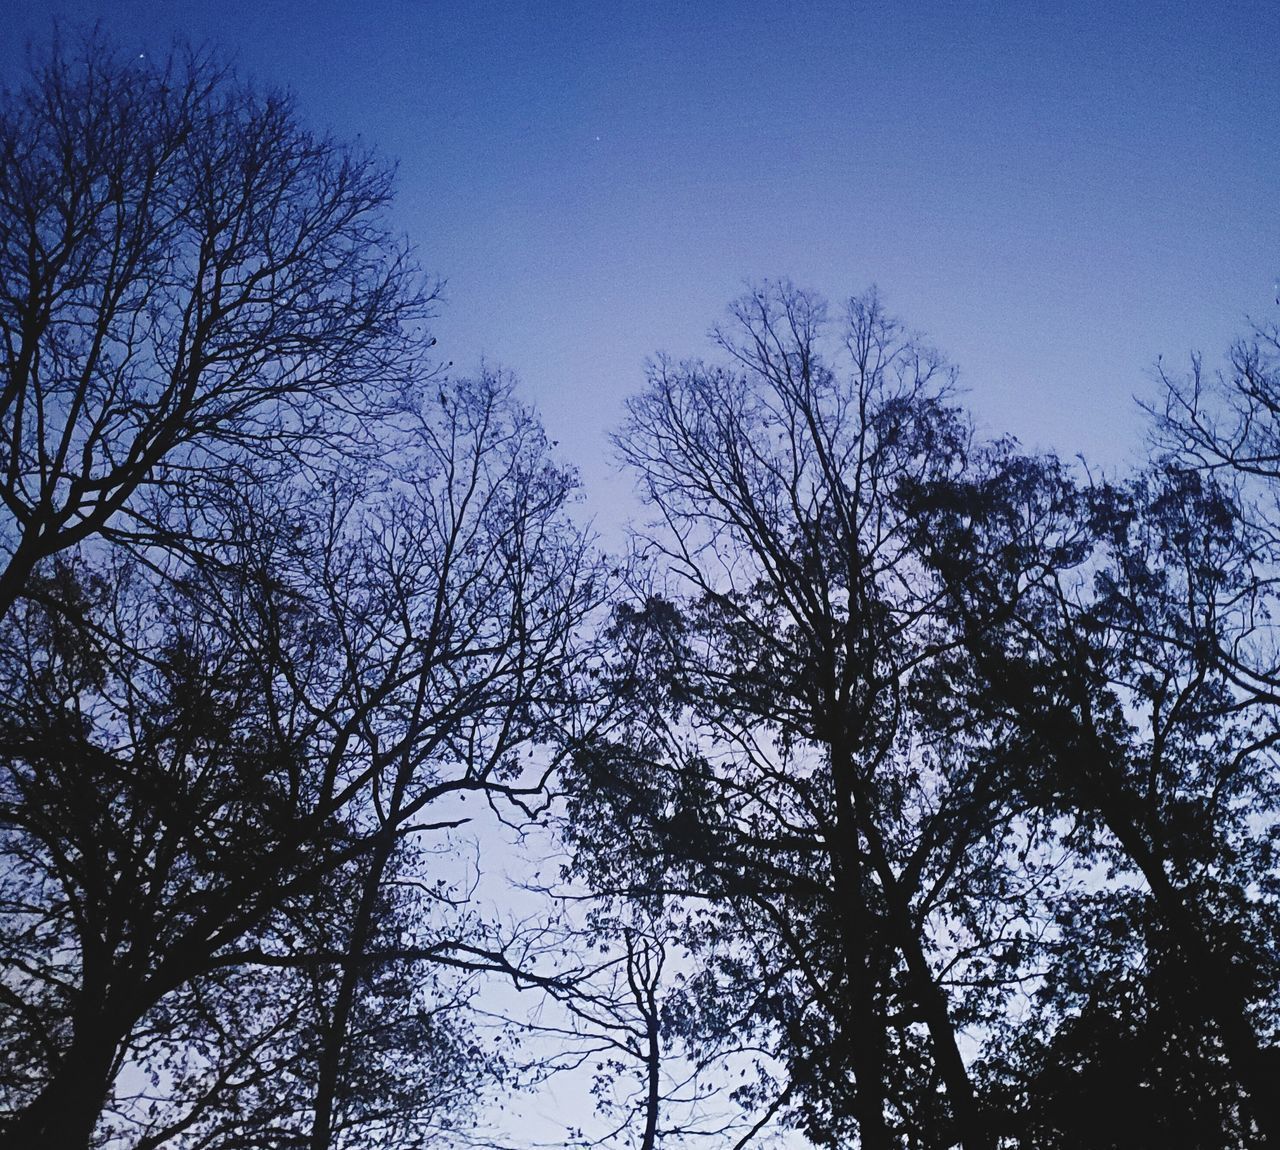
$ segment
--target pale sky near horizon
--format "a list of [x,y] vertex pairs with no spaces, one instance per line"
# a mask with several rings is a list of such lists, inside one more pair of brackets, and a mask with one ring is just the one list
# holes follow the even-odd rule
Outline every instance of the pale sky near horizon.
[[416,240],[424,265],[447,281],[446,303],[435,327],[441,353],[465,373],[485,359],[516,371],[566,457],[581,466],[597,514],[609,517],[630,485],[613,477],[606,439],[655,350],[681,357],[709,352],[706,333],[747,281],[786,276],[835,300],[877,282],[891,309],[954,358],[982,428],[1114,466],[1140,449],[1141,425],[1131,397],[1154,392],[1152,366],[1158,355],[1180,370],[1195,348],[1213,365],[1250,318],[1273,323],[1280,266],[1280,5],[1265,2],[837,3],[818,0],[591,3],[502,0],[30,0],[9,12],[0,75],[10,84],[21,72],[24,42],[46,40],[54,18],[71,27],[96,21],[127,49],[162,51],[175,34],[220,47],[249,75],[293,89],[308,121],[369,144],[400,165],[396,223]]

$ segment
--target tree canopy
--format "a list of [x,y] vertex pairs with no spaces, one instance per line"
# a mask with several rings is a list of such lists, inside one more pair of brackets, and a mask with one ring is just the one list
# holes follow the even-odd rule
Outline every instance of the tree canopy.
[[160,62],[123,57],[97,34],[48,50],[0,109],[0,1148],[302,1148],[510,1145],[488,1107],[532,1084],[579,1093],[563,1143],[609,1147],[804,1145],[890,1150],[1280,1146],[1280,793],[1277,780],[1280,332],[1258,326],[1218,371],[1162,372],[1143,465],[1111,476],[975,431],[948,360],[867,290],[836,306],[785,281],[760,283],[731,305],[705,358],[655,358],[614,439],[648,511],[622,558],[606,559],[574,513],[578,482],[504,371],[460,375],[429,358],[436,289],[390,224],[392,171],[375,157],[308,129],[288,96],[249,83],[211,54],[178,49]]

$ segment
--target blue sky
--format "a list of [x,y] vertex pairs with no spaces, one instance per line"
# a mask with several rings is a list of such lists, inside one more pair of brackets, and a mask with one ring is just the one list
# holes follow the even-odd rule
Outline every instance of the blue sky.
[[517,371],[564,452],[579,464],[606,517],[628,486],[612,477],[605,436],[656,349],[683,356],[707,350],[706,331],[747,280],[786,275],[835,299],[877,282],[891,307],[958,361],[969,400],[984,427],[1114,465],[1140,447],[1141,426],[1130,397],[1153,392],[1150,367],[1159,354],[1180,367],[1195,347],[1214,363],[1247,320],[1278,321],[1275,280],[1280,273],[1280,5],[1265,2],[951,3],[721,2],[562,3],[473,0],[34,0],[9,13],[0,71],[16,77],[25,38],[45,39],[52,20],[98,21],[128,48],[161,49],[175,33],[223,47],[253,76],[291,87],[310,121],[369,143],[401,165],[397,222],[417,241],[425,265],[448,281],[438,347],[464,371],[484,357]]
[[1280,3],[1040,0],[1015,3],[712,0],[597,3],[501,0],[9,0],[0,47],[0,75],[11,83],[21,72],[24,40],[45,41],[55,17],[71,25],[98,22],[127,49],[162,51],[175,34],[219,46],[253,76],[294,89],[305,117],[399,161],[398,224],[415,239],[426,267],[447,280],[447,303],[436,326],[440,352],[466,372],[483,357],[517,371],[565,456],[580,465],[606,538],[628,502],[629,482],[613,475],[606,435],[643,379],[643,359],[661,348],[681,357],[709,350],[705,334],[748,279],[785,276],[836,299],[877,282],[890,307],[952,355],[982,427],[1114,466],[1141,450],[1141,423],[1132,396],[1155,393],[1151,366],[1159,355],[1181,368],[1196,348],[1213,364],[1250,318],[1280,323]]

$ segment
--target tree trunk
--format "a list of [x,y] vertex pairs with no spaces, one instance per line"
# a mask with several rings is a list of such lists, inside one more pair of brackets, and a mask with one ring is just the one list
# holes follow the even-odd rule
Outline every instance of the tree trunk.
[[929,1033],[938,1070],[942,1078],[951,1107],[959,1143],[966,1150],[993,1150],[994,1142],[977,1102],[971,1079],[959,1049],[945,994],[937,984],[915,930],[898,926],[899,945],[907,964],[915,999]]
[[28,583],[33,569],[42,557],[41,548],[33,541],[28,528],[23,534],[17,547],[0,574],[0,621],[6,616],[20,597]]
[[876,1001],[877,981],[875,926],[863,887],[864,866],[851,790],[843,784],[851,769],[847,762],[838,767],[833,747],[832,759],[837,808],[836,845],[833,856],[837,902],[842,909],[841,935],[849,1009],[845,1017],[838,1020],[840,1032],[849,1046],[855,1079],[854,1117],[858,1121],[861,1150],[891,1150],[892,1140],[885,1115],[886,1087],[886,1043],[887,1021]]
[[111,1078],[120,1043],[119,1026],[113,1026],[106,1012],[101,1012],[77,1025],[73,1041],[60,1065],[34,1100],[10,1120],[0,1132],[0,1150],[87,1150],[111,1085]]
[[646,1005],[650,1008],[646,1018],[646,1034],[647,1044],[645,1064],[647,1089],[645,1107],[645,1123],[640,1150],[655,1150],[657,1143],[659,1113],[660,1109],[660,1074],[661,1066],[660,1021],[656,1007],[650,992]]
[[937,983],[922,944],[919,931],[913,922],[907,898],[902,892],[882,846],[877,841],[873,860],[885,894],[889,917],[897,945],[907,965],[916,1004],[930,1036],[937,1066],[950,1101],[959,1143],[966,1150],[992,1150],[994,1142],[978,1106],[972,1082],[959,1049],[946,995]]
[[383,878],[395,841],[393,831],[384,829],[372,853],[348,947],[330,1023],[324,1036],[318,1070],[312,1129],[308,1142],[309,1150],[329,1150],[332,1141],[334,1117],[343,1058],[359,980],[363,971],[365,953],[372,931],[374,914]]

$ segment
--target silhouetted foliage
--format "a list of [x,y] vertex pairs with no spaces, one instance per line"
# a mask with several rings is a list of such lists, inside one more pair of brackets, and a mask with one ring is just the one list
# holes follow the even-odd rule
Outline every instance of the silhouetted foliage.
[[[607,571],[567,512],[577,485],[501,372],[456,379],[426,360],[434,292],[386,221],[393,185],[385,165],[302,126],[288,97],[250,85],[200,51],[126,60],[96,34],[38,57],[29,82],[0,102],[0,1148],[345,1148],[484,1144],[484,1092],[584,1071],[603,1129],[564,1124],[571,1144],[644,1150],[697,1141],[741,1149],[769,1132],[867,1150],[1280,1146],[1280,1028],[1277,578],[1280,543],[1280,335],[1262,326],[1234,348],[1224,373],[1163,374],[1146,467],[1107,478],[975,433],[955,398],[953,368],[869,293],[850,299],[834,323],[821,299],[783,282],[749,291],[714,333],[718,361],[657,359],[614,442],[653,514],[629,561]],[[513,828],[518,871],[530,822],[544,816],[567,852],[558,883],[519,882],[555,910],[547,920],[488,917],[472,898],[482,876],[458,847],[478,809]],[[541,992],[528,1012],[474,1003],[491,974]]]
[[[849,305],[843,373],[823,350],[824,310],[818,300],[786,286],[758,290],[731,309],[736,326],[716,333],[727,364],[658,361],[617,442],[658,516],[641,541],[661,583],[616,607],[610,687],[629,718],[624,734],[579,754],[574,831],[579,871],[603,887],[690,906],[684,939],[720,992],[706,1019],[753,1030],[787,1070],[774,1087],[790,1119],[818,1143],[881,1146],[1255,1145],[1275,1142],[1276,944],[1274,711],[1269,488],[1254,502],[1222,473],[1276,396],[1257,346],[1236,352],[1234,437],[1207,462],[1213,424],[1200,417],[1198,446],[1121,483],[1085,480],[1051,457],[1025,456],[1013,442],[975,443],[932,356],[885,318],[874,295]],[[1081,1107],[1082,1097],[1123,1099],[1129,1115],[1111,1122]],[[1169,410],[1187,419],[1193,402],[1176,391]],[[1249,480],[1270,482],[1254,445]],[[1169,414],[1161,432],[1170,442],[1182,433]]]
[[161,69],[120,60],[92,39],[75,59],[56,52],[8,106],[0,246],[24,271],[6,278],[7,597],[0,604],[0,947],[6,972],[0,992],[0,1145],[419,1146],[460,1121],[503,1072],[502,1050],[473,1036],[462,1006],[478,971],[515,972],[502,939],[467,906],[466,876],[440,850],[469,818],[468,795],[518,821],[546,802],[546,781],[567,741],[580,678],[576,631],[600,595],[584,537],[565,517],[576,479],[551,461],[538,420],[515,400],[509,378],[449,379],[422,363],[424,296],[410,261],[379,221],[390,187],[382,168],[300,128],[286,99],[258,92],[198,57],[178,56]]
[[[1276,1136],[1271,1070],[1276,984],[1273,894],[1274,716],[1262,699],[1241,691],[1222,654],[1248,648],[1265,626],[1266,586],[1239,508],[1227,490],[1194,472],[1161,470],[1120,487],[1096,486],[1073,497],[1052,468],[1030,469],[1019,460],[1014,471],[998,464],[987,490],[1012,510],[1056,505],[1073,511],[1055,526],[1032,528],[996,536],[975,531],[965,511],[936,520],[931,532],[957,620],[980,673],[973,704],[1003,717],[1016,737],[1022,765],[1011,778],[1042,810],[1073,823],[1065,842],[1082,864],[1103,870],[1109,897],[1081,902],[1064,921],[1069,947],[1097,955],[1102,970],[1124,968],[1118,957],[1102,962],[1098,936],[1138,947],[1126,958],[1131,968],[1177,965],[1187,988],[1181,1008],[1194,1010],[1207,1082],[1213,1082],[1222,1058],[1248,1101],[1242,1136],[1248,1143],[1251,1119],[1268,1139]],[[1157,955],[1137,942],[1159,937]],[[1158,1062],[1141,1072],[1156,1076]]]
[[8,610],[39,561],[96,534],[137,545],[196,546],[218,525],[209,505],[288,452],[324,469],[331,434],[351,450],[351,425],[396,405],[399,390],[420,368],[431,296],[403,243],[390,233],[383,216],[392,192],[390,171],[376,160],[301,127],[289,97],[249,85],[205,54],[179,51],[160,61],[124,57],[94,33],[73,50],[55,44],[25,86],[7,94],[0,109],[0,498],[4,504],[0,614]]
[[[434,1013],[405,963],[503,968],[502,949],[449,909],[447,888],[423,902],[398,893],[407,838],[415,841],[468,819],[457,799],[474,792],[519,811],[539,799],[573,694],[575,626],[594,601],[580,539],[560,518],[571,481],[544,461],[541,433],[493,379],[448,387],[449,403],[415,429],[400,492],[365,503],[338,493],[308,523],[276,516],[255,542],[257,564],[243,572],[216,561],[168,579],[125,559],[106,569],[63,561],[11,615],[5,629],[6,693],[2,705],[8,963],[23,976],[8,983],[6,1090],[15,1145],[36,1130],[83,1142],[106,1101],[158,1057],[163,1082],[206,1025],[226,1026],[240,1011],[237,986],[275,1003],[246,1014],[247,1036],[223,1035],[226,1057],[269,1082],[296,1083],[297,1097],[275,1088],[262,1122],[243,1112],[244,1075],[216,1059],[183,1070],[197,1095],[183,1120],[192,1134],[205,1110],[236,1104],[236,1130],[282,1144],[309,1110],[327,1125],[316,1145],[342,1144],[340,1123],[378,1107],[351,1099],[354,1081],[389,1089],[386,1065],[359,1067],[416,1012]],[[430,1114],[452,1097],[452,1087],[421,1095],[417,1078],[407,1097]],[[515,752],[540,743],[552,754],[530,773]],[[260,1026],[285,1052],[247,1046]],[[418,1031],[450,1042],[442,1018]],[[155,1116],[130,1114],[150,1138]],[[444,1079],[470,1063],[451,1056]],[[393,1017],[370,1017],[370,997]],[[167,1123],[179,1122],[161,1086]],[[139,1044],[159,1016],[163,1032]]]

